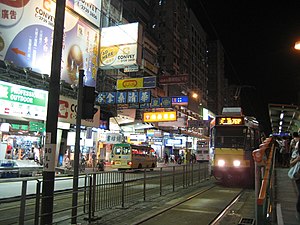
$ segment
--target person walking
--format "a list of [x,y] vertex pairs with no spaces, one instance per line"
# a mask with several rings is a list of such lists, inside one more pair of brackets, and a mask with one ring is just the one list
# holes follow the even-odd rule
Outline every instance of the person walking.
[[290,152],[291,156],[294,150],[295,150],[296,144],[300,139],[299,136],[298,132],[293,132],[292,137],[292,139],[290,143]]
[[165,164],[168,164],[169,160],[169,157],[166,151],[164,155],[164,160]]

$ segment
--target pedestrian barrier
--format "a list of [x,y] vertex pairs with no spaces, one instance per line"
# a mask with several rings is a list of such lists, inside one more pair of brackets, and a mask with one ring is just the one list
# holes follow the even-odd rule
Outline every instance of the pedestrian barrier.
[[[151,171],[149,169],[125,171],[113,171],[95,172],[79,176],[78,194],[77,213],[76,218],[77,222],[85,220],[91,222],[100,218],[98,215],[103,210],[118,207],[124,208],[129,207],[142,201],[153,200],[159,201],[159,197],[176,191],[180,189],[187,188],[203,181],[210,177],[208,167],[208,163],[196,163],[192,164],[161,167]],[[18,192],[12,193],[6,197],[1,196],[0,203],[0,211],[2,216],[0,218],[0,224],[40,224],[41,212],[41,202],[43,197],[41,192],[42,188],[42,179],[31,178],[25,179],[10,179],[9,182],[1,182],[0,186],[17,187]],[[55,182],[55,189],[52,214],[53,218],[53,224],[71,224],[72,206],[72,176],[67,177],[56,177]]]
[[274,216],[275,210],[274,212],[275,207],[274,198],[274,179],[275,157],[275,147],[273,138],[267,138],[264,143],[260,145],[259,149],[253,151],[253,156],[255,163],[255,186],[256,204],[256,208],[255,212],[256,216],[256,224],[261,225],[270,224],[275,215]]

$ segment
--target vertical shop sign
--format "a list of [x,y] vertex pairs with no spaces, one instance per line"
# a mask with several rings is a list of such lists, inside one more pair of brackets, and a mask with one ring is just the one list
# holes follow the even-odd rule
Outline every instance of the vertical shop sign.
[[44,156],[44,171],[53,172],[55,171],[55,158],[56,148],[56,144],[51,144],[51,136],[52,136],[50,132],[47,132],[46,135],[45,139]]
[[55,156],[56,148],[56,144],[47,144],[45,145],[44,154],[44,171],[53,172],[55,171]]

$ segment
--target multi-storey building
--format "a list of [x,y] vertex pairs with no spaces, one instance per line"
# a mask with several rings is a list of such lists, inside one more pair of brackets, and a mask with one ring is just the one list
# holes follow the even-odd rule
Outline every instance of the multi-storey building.
[[225,91],[224,86],[225,88],[224,66],[224,50],[222,45],[220,41],[216,40],[212,41],[208,41],[208,62],[209,66],[208,73],[208,108],[213,112],[217,114],[220,114],[224,105]]

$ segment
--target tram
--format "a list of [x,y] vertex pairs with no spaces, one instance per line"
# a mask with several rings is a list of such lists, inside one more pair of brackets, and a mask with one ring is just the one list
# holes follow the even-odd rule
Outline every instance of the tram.
[[249,117],[242,114],[241,108],[234,108],[232,109],[224,108],[222,115],[216,116],[214,120],[211,121],[210,132],[210,147],[213,152],[214,157],[213,161],[212,172],[215,178],[225,184],[230,184],[238,182],[242,182],[253,187],[254,183],[255,175],[254,162],[252,156],[252,151],[259,148],[260,140],[259,124],[254,117]]

